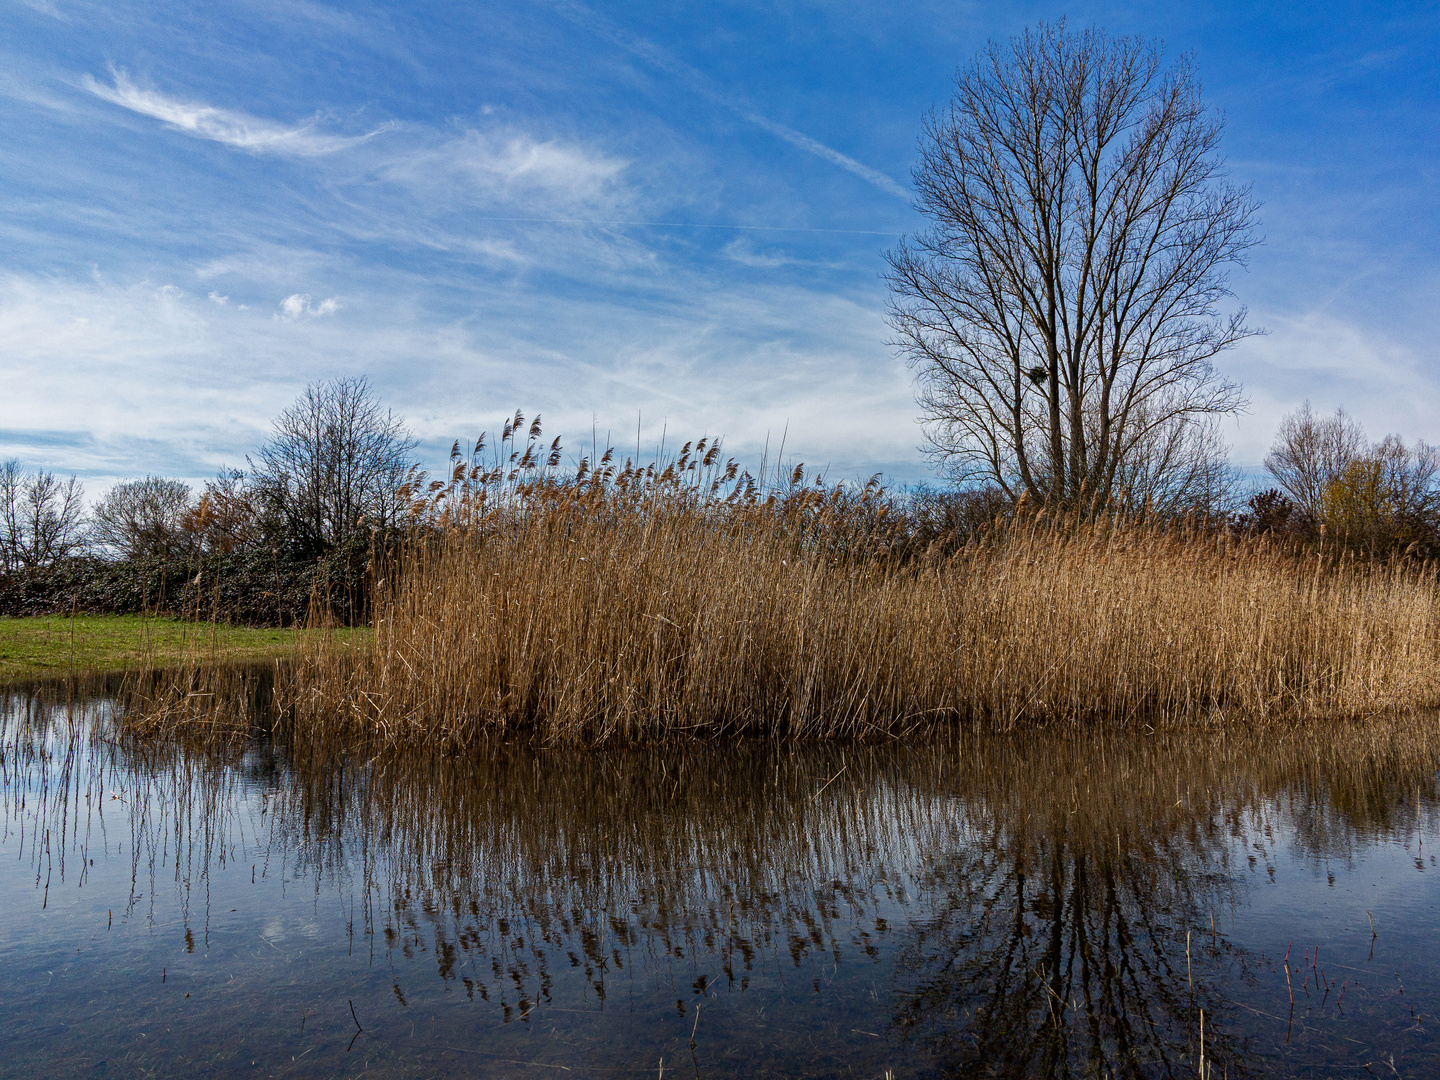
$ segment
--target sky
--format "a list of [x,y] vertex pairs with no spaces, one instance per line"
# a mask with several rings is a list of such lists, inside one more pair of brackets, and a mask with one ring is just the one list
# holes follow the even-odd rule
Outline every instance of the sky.
[[955,70],[987,44],[1049,19],[1162,41],[1169,56],[1192,53],[1207,103],[1225,116],[1224,152],[1233,180],[1253,187],[1264,241],[1230,283],[1261,335],[1217,362],[1247,392],[1248,410],[1223,428],[1236,466],[1256,470],[1283,415],[1308,399],[1319,412],[1345,407],[1372,435],[1440,440],[1440,3],[1001,3],[619,2],[566,0],[446,3],[0,0],[0,457],[81,477],[93,496],[117,479],[156,473],[199,481],[255,451],[275,417],[311,382],[361,374],[414,431],[431,463],[519,408],[578,455],[596,438],[645,451],[708,434],[751,463],[767,450],[842,479],[882,472],[899,483],[926,479],[912,373],[888,342],[884,251],[925,224],[909,195],[923,114],[949,99]]

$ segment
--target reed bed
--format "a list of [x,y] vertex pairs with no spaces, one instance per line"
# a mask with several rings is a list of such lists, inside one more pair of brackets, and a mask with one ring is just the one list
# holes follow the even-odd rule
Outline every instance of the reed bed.
[[999,728],[1039,722],[1142,724],[1357,716],[1440,706],[1440,594],[1434,568],[1299,557],[1260,543],[1166,525],[1023,514],[962,544],[931,543],[924,552],[897,541],[882,499],[813,487],[763,499],[743,483],[720,498],[715,485],[660,483],[655,467],[582,483],[520,485],[501,498],[464,490],[379,574],[372,647],[343,653],[318,634],[308,639],[283,693],[287,711],[303,728],[360,730],[393,744],[462,747],[496,732],[524,731],[547,743],[674,736],[897,737],[926,726],[961,721]]

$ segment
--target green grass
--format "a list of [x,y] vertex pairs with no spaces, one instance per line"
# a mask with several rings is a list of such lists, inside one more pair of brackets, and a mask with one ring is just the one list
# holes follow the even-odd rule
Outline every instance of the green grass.
[[[292,629],[257,629],[138,616],[97,616],[85,615],[23,618],[0,617],[0,684],[66,675],[114,672],[144,666],[162,667],[190,661],[252,662],[287,657],[294,649],[300,633]],[[369,632],[364,629],[336,631],[344,641]]]

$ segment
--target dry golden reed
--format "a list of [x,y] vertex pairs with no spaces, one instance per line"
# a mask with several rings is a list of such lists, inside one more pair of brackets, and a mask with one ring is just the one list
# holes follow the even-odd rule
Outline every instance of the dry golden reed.
[[1027,518],[953,549],[904,554],[868,540],[885,511],[832,492],[785,500],[708,499],[699,491],[575,484],[531,487],[507,499],[451,507],[377,581],[373,648],[342,654],[316,634],[304,648],[283,696],[300,726],[363,731],[395,743],[458,747],[495,732],[524,731],[546,742],[654,738],[678,733],[812,737],[894,736],[936,723],[963,721],[1002,728],[1033,722],[1130,724],[1357,715],[1440,706],[1440,591],[1433,568],[1308,561],[1256,543],[1151,526]]

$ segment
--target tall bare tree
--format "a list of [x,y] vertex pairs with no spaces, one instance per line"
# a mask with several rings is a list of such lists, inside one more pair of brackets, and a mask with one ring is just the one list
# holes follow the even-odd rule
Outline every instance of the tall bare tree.
[[283,520],[287,542],[299,554],[319,554],[344,545],[363,528],[383,528],[394,521],[398,506],[398,490],[413,462],[412,452],[417,444],[398,416],[383,410],[365,377],[351,377],[309,386],[294,405],[273,422],[273,434],[250,464],[249,481],[267,508]]
[[918,207],[932,225],[890,251],[891,321],[898,347],[918,372],[929,450],[955,478],[994,481],[1010,494],[1050,503],[1112,497],[1137,478],[1168,491],[1194,461],[1154,457],[1155,447],[1213,448],[1213,438],[1190,431],[1243,406],[1240,389],[1218,376],[1211,360],[1249,334],[1243,309],[1224,315],[1228,268],[1241,263],[1253,243],[1254,204],[1247,189],[1229,184],[1218,151],[1223,121],[1205,108],[1188,57],[1166,66],[1157,46],[1092,30],[1072,33],[1061,23],[1027,31],[1005,43],[993,43],[958,75],[949,107],[927,117],[915,179]]
[[63,482],[49,472],[24,473],[15,458],[0,464],[0,567],[9,570],[42,566],[75,553],[83,544],[84,506],[83,486],[73,477]]

